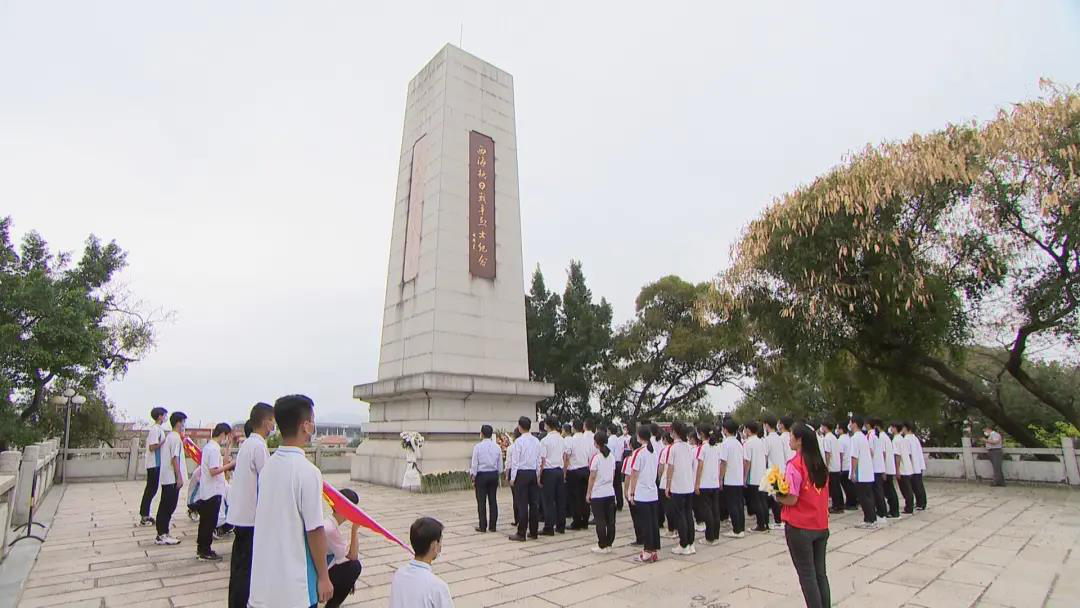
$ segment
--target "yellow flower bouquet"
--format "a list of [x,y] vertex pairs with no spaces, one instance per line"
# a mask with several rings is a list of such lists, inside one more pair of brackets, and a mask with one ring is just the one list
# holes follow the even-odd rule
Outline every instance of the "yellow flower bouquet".
[[788,494],[790,489],[787,481],[778,466],[773,466],[763,475],[759,485],[759,490],[766,493],[771,496],[782,495]]

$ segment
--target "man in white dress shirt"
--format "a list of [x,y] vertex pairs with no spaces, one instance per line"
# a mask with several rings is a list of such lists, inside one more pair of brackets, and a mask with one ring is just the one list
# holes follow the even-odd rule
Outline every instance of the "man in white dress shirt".
[[541,463],[541,446],[539,440],[531,434],[531,420],[523,415],[518,422],[519,437],[511,447],[511,453],[508,458],[511,464],[510,479],[514,501],[517,524],[517,533],[508,537],[510,541],[522,542],[526,541],[526,528],[528,528],[528,539],[538,539],[539,507],[539,487],[538,483]]
[[844,506],[845,510],[855,510],[859,509],[856,488],[850,477],[851,451],[851,435],[846,421],[837,425],[837,431],[839,448],[841,456],[842,488],[843,487],[845,498]]
[[903,514],[913,514],[914,506],[913,492],[911,486],[911,477],[913,470],[910,450],[910,446],[900,431],[905,425],[895,421],[890,427],[896,464],[897,476],[897,482],[904,500]]
[[389,603],[390,608],[454,608],[448,585],[435,575],[432,569],[432,563],[441,552],[443,525],[433,518],[423,517],[416,520],[410,528],[410,542],[415,555],[414,559],[399,568],[392,579]]
[[573,423],[574,433],[570,441],[570,453],[566,473],[567,510],[571,518],[570,530],[578,530],[587,528],[589,515],[588,507],[585,498],[589,474],[589,465],[592,452],[591,448],[592,440],[584,434],[584,422],[578,420]]
[[896,490],[895,478],[897,473],[892,438],[886,433],[885,424],[880,418],[875,418],[872,422],[880,444],[880,448],[884,455],[885,470],[882,482],[884,495],[887,504],[886,519],[890,520],[900,518],[900,509],[898,496]]
[[229,492],[229,507],[225,522],[234,528],[234,539],[230,563],[229,608],[247,608],[249,596],[252,561],[252,553],[258,481],[261,472],[270,456],[265,439],[275,428],[273,406],[260,401],[251,408],[249,419],[252,431],[241,444],[236,457],[236,464]]
[[868,439],[862,430],[864,422],[863,416],[853,415],[848,426],[852,432],[851,445],[851,477],[856,487],[857,496],[863,512],[864,518],[863,523],[857,527],[868,529],[877,529],[874,499],[874,476],[872,455]]
[[164,437],[163,425],[168,411],[162,407],[154,407],[150,412],[153,423],[148,432],[145,455],[146,482],[140,508],[140,526],[155,524],[154,518],[149,515],[152,501],[158,490],[160,483],[161,454],[160,450]]
[[540,482],[543,505],[544,527],[540,534],[547,536],[565,533],[566,511],[565,472],[568,462],[570,449],[558,431],[559,427],[556,419],[549,417],[544,422],[547,432],[541,441],[541,475]]
[[904,422],[904,433],[905,439],[909,444],[913,466],[913,471],[911,483],[916,503],[916,510],[922,511],[926,509],[927,503],[926,493],[922,475],[926,467],[925,460],[922,448],[921,442],[915,433],[912,423]]
[[[765,444],[767,470],[777,467],[781,474],[785,474],[787,458],[785,447],[780,435],[776,432],[777,422],[775,418],[770,415],[765,415],[762,421],[765,435],[763,440]],[[773,527],[781,527],[781,505],[772,496],[768,496],[767,501],[773,516]]]
[[474,528],[477,532],[495,531],[498,517],[497,493],[502,469],[502,451],[493,439],[493,429],[490,425],[484,424],[481,429],[482,440],[474,446],[471,459],[470,470],[470,475],[474,484],[478,515],[478,526]]

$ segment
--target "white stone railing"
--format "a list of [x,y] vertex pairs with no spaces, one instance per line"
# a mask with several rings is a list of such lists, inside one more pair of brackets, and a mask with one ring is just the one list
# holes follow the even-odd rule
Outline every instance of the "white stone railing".
[[[1072,438],[1062,438],[1060,448],[1004,448],[1003,474],[1007,481],[1054,483],[1080,487],[1080,467],[1077,462],[1079,453]],[[987,457],[987,448],[973,447],[970,438],[964,437],[961,447],[924,447],[927,469],[923,476],[937,478],[972,480],[993,480],[992,464]]]
[[25,447],[21,453],[17,451],[7,451],[0,453],[0,496],[4,501],[4,511],[0,520],[3,526],[0,561],[7,555],[13,535],[12,527],[26,524],[32,508],[36,508],[49,492],[55,481],[59,450],[59,441],[54,439]]

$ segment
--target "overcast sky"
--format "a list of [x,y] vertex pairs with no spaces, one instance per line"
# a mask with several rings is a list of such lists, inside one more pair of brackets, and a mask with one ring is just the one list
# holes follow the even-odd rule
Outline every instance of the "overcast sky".
[[[108,391],[121,409],[140,418],[154,404],[184,410],[203,424],[243,417],[251,403],[298,391],[314,397],[319,419],[355,420],[364,409],[351,398],[351,387],[375,377],[406,83],[447,41],[514,74],[525,268],[539,267],[560,291],[569,259],[581,259],[593,292],[612,301],[618,322],[628,319],[639,287],[668,273],[703,282],[722,268],[741,229],[768,201],[836,165],[849,150],[956,122],[989,118],[1009,103],[1038,96],[1040,76],[1073,86],[1080,82],[1080,11],[1076,2],[767,2],[663,3],[591,2],[359,2],[63,2],[0,0],[0,215],[12,215],[17,235],[36,228],[58,249],[78,250],[88,233],[115,240],[130,254],[123,280],[144,300],[176,311],[175,323],[161,327],[157,350]],[[715,404],[726,408],[737,395],[723,391]]]

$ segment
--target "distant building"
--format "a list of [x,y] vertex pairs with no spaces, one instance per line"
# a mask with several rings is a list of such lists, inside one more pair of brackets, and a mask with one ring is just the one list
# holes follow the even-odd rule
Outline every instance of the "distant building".
[[345,447],[349,444],[349,439],[343,435],[324,435],[316,438],[315,443],[320,446],[325,447]]
[[347,443],[362,434],[362,424],[353,424],[326,422],[316,422],[316,430],[315,437],[318,438],[328,436],[341,436],[345,438]]

